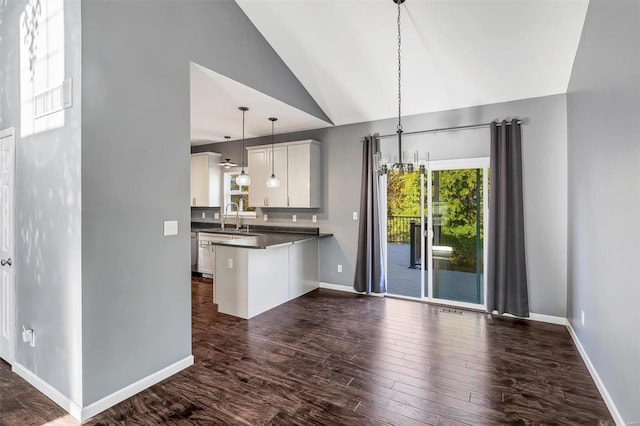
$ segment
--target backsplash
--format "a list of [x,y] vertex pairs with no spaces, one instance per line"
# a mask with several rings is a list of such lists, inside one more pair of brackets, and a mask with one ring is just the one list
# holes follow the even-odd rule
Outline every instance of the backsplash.
[[[326,225],[326,214],[318,212],[317,209],[286,209],[286,211],[279,209],[256,209],[257,218],[241,218],[241,223],[255,226],[268,225],[306,227],[319,227],[323,224]],[[220,219],[215,216],[220,213],[220,208],[191,207],[191,222],[219,223]],[[268,217],[267,221],[263,221],[265,213]],[[296,215],[296,222],[293,222],[293,215]],[[228,219],[235,223],[235,217]],[[313,222],[314,214],[317,221]]]

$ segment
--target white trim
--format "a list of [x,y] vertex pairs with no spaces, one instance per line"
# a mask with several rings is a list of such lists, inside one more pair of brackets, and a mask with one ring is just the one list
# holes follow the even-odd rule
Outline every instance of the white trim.
[[169,377],[194,364],[194,357],[190,355],[185,358],[135,382],[87,406],[82,408],[80,421],[83,422],[101,412],[106,410],[111,407]]
[[586,351],[582,345],[578,337],[569,320],[566,320],[566,326],[570,335],[574,342],[596,385],[616,424],[617,425],[626,425],[625,421],[618,410],[605,385],[601,379],[595,367],[592,363]]
[[[448,303],[443,303],[443,299],[433,299],[425,298],[423,299],[405,296],[388,294],[372,294],[372,296],[383,297],[387,297],[404,300],[427,303],[435,305],[456,307],[473,310],[482,313],[487,313],[483,305],[460,302],[454,304]],[[530,313],[529,318],[524,318],[516,317],[510,314],[507,313],[500,315],[505,317],[522,319],[561,325],[566,325],[568,322],[566,318],[562,317],[543,314]],[[319,282],[319,288],[327,289],[365,295],[366,293],[357,292],[350,286],[323,282]]]
[[[336,284],[324,282],[319,282],[319,288],[328,289],[330,290],[341,291],[355,294],[368,295],[364,292],[357,292],[352,286]],[[371,296],[380,297],[384,297],[385,294],[371,294]]]
[[508,313],[498,314],[497,311],[493,311],[492,314],[506,317],[513,318],[542,322],[560,325],[567,325],[568,321],[565,317],[553,316],[544,314],[530,313],[528,317],[517,317],[513,315]]
[[21,377],[54,402],[61,407],[77,420],[81,422],[81,407],[72,401],[51,385],[22,365],[15,361],[11,370]]
[[89,405],[85,407],[81,407],[72,401],[55,388],[22,365],[16,362],[13,365],[13,371],[66,411],[79,422],[83,422],[96,415],[165,379],[194,364],[194,357],[191,355],[183,359],[133,383]]

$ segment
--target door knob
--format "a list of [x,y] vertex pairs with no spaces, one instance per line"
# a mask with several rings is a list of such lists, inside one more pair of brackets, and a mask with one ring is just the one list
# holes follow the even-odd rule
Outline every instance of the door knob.
[[3,266],[7,266],[5,265],[11,266],[12,264],[12,259],[10,258],[8,259],[4,259],[0,260],[0,265]]

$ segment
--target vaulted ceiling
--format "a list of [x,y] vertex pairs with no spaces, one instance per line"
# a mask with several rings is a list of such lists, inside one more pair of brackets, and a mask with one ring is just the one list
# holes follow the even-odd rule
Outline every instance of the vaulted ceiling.
[[[192,144],[223,141],[223,136],[241,137],[241,117],[236,108],[242,104],[252,108],[247,117],[246,137],[269,135],[270,129],[267,116],[279,116],[276,132],[281,133],[396,117],[398,112],[397,5],[391,0],[236,0],[238,13],[248,18],[242,33],[233,39],[238,47],[238,56],[259,71],[269,94],[251,86],[251,81],[236,81],[222,69],[217,72],[192,64],[191,112],[192,116]],[[406,0],[402,5],[402,115],[411,115],[544,96],[566,92],[588,5],[588,0]],[[272,69],[261,68],[264,57],[280,64],[290,83],[287,87],[273,83]],[[287,96],[277,96],[283,90],[306,102],[288,103]],[[248,54],[247,45],[254,45],[254,55]]]
[[[587,0],[466,0],[407,0],[402,6],[402,115],[409,115],[562,93],[566,92],[588,5]],[[336,125],[388,118],[397,115],[397,6],[390,0],[236,0],[238,4],[323,110]]]

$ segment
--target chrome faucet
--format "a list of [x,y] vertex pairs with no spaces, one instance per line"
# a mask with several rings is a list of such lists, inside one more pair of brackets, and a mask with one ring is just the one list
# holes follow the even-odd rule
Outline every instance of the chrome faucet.
[[236,209],[236,230],[240,229],[241,226],[239,220],[239,208],[238,204],[234,202],[230,202],[224,208],[221,220],[221,229],[224,230],[225,228],[225,217],[228,207],[231,206],[235,205]]

